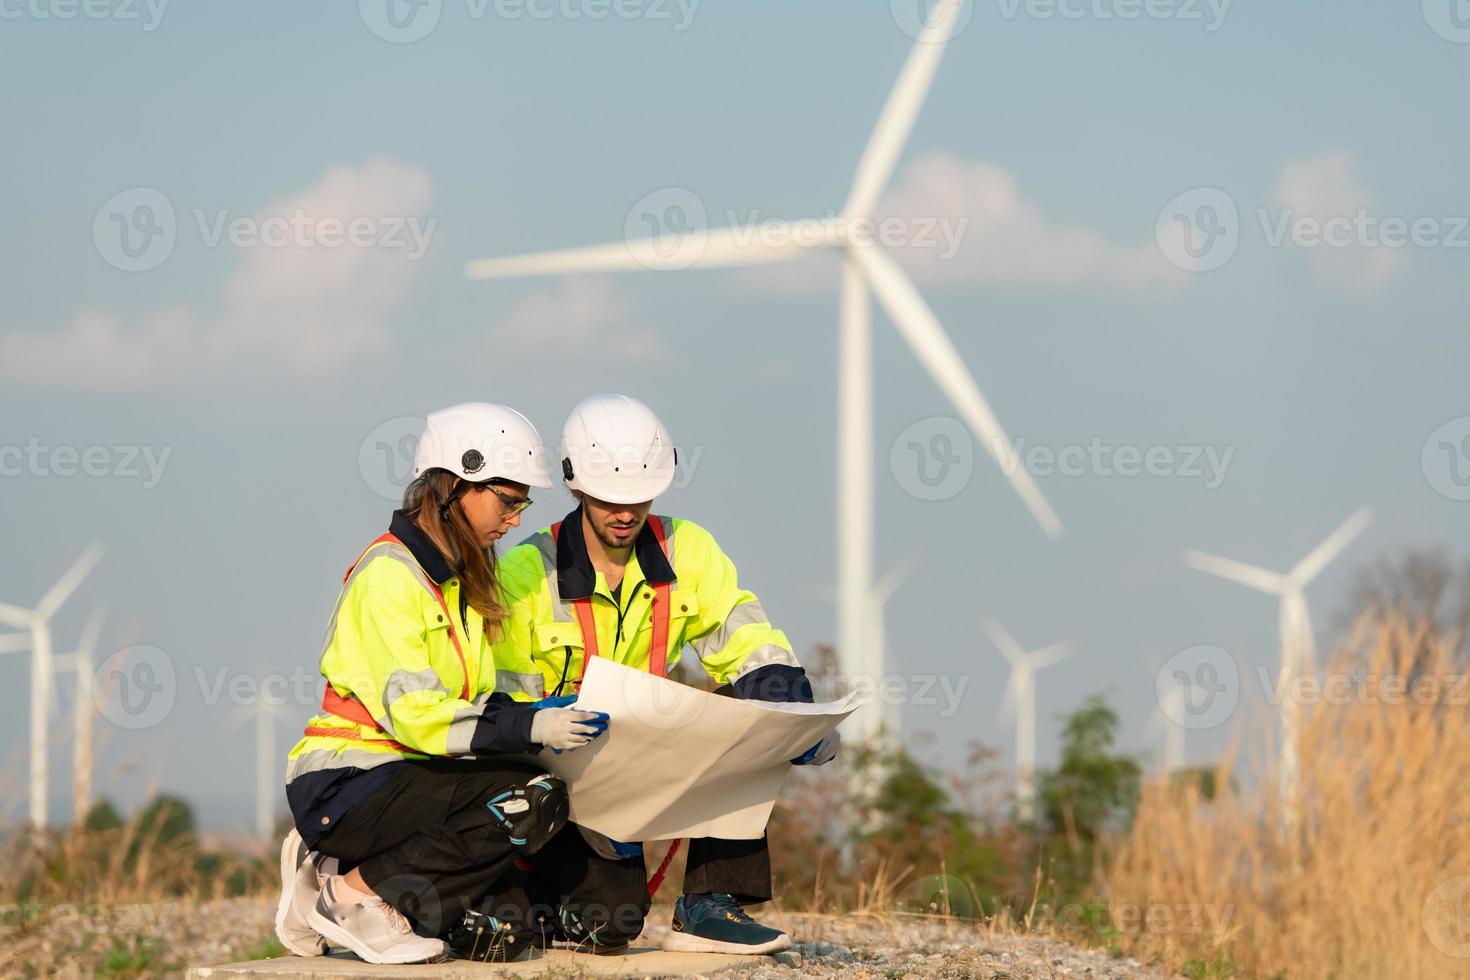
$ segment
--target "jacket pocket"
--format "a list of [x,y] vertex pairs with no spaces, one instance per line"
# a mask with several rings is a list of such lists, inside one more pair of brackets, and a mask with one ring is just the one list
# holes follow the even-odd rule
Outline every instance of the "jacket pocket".
[[584,641],[579,625],[571,622],[556,622],[534,626],[532,636],[534,662],[544,675],[544,695],[574,693],[575,683],[581,675],[584,652]]

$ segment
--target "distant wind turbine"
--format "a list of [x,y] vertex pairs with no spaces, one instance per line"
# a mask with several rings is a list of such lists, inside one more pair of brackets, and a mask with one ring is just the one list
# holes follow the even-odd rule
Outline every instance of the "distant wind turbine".
[[1038,671],[1067,659],[1076,651],[1068,644],[1057,644],[1027,653],[994,617],[985,621],[984,626],[992,641],[1011,665],[1011,676],[1001,705],[1001,718],[1013,713],[1015,720],[1016,788],[1017,814],[1022,821],[1029,820],[1034,815],[1036,750],[1036,699],[1035,676]]
[[100,607],[94,607],[87,620],[75,650],[70,654],[57,657],[54,664],[57,671],[70,670],[74,671],[75,695],[73,711],[73,826],[82,827],[90,810],[94,767],[94,724],[97,709],[94,700],[94,655],[105,615]]
[[102,558],[102,547],[94,545],[87,549],[63,576],[42,598],[34,609],[28,610],[9,605],[0,605],[0,623],[29,631],[29,646],[32,653],[31,672],[29,803],[30,824],[37,831],[46,829],[48,781],[47,742],[49,735],[48,717],[54,678],[51,619]]
[[1024,466],[1015,464],[1015,450],[956,348],[907,274],[860,230],[866,226],[908,140],[965,0],[938,0],[896,81],[862,155],[841,216],[820,222],[823,235],[766,237],[755,229],[723,228],[682,239],[671,254],[665,241],[648,239],[470,262],[465,273],[473,279],[664,268],[710,268],[755,265],[794,259],[816,248],[839,247],[844,256],[840,295],[837,500],[838,650],[846,677],[858,676],[874,657],[864,638],[872,623],[865,606],[872,590],[874,517],[873,398],[870,291],[875,294],[900,334],[1006,477],[1045,532],[1053,538],[1061,536],[1061,523]]
[[1294,833],[1297,822],[1299,767],[1298,743],[1301,706],[1291,691],[1290,685],[1297,674],[1314,672],[1316,660],[1315,640],[1304,592],[1305,587],[1371,523],[1371,508],[1363,507],[1355,513],[1284,575],[1235,561],[1192,550],[1185,553],[1184,562],[1191,567],[1279,597],[1280,658],[1278,686],[1285,694],[1281,701],[1280,785],[1283,829],[1288,834]]
[[253,717],[255,723],[256,771],[255,828],[258,837],[269,840],[273,836],[275,821],[275,802],[278,779],[277,772],[278,761],[275,755],[275,721],[280,706],[270,701],[262,694],[258,694],[255,703],[244,705],[232,715],[228,727],[237,728]]
[[1179,721],[1185,714],[1184,690],[1178,684],[1167,687],[1162,701],[1155,711],[1148,725],[1148,732],[1151,736],[1160,737],[1163,743],[1162,767],[1165,774],[1181,771],[1186,766],[1186,731]]
[[917,561],[917,555],[910,554],[889,568],[872,588],[867,605],[869,616],[867,639],[868,660],[866,671],[872,679],[877,702],[876,711],[871,715],[859,713],[871,720],[858,730],[861,741],[868,742],[880,734],[889,739],[898,740],[902,733],[902,705],[889,704],[883,697],[884,679],[895,665],[888,664],[886,637],[886,604],[909,577]]

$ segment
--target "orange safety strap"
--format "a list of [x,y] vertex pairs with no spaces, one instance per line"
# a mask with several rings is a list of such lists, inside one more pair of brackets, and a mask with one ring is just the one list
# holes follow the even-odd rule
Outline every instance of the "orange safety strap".
[[[670,583],[665,582],[653,585],[652,614],[649,672],[657,676],[666,678],[670,609]],[[590,658],[600,655],[590,597],[584,597],[571,603],[584,639],[584,661],[577,682],[579,688]],[[662,883],[683,839],[675,839],[660,865],[648,881],[647,892],[651,899]],[[666,530],[658,516],[648,515],[648,525],[667,559],[668,553]],[[550,527],[554,545],[559,543],[560,521]]]
[[384,746],[400,752],[414,754],[424,754],[389,738],[377,739],[365,739],[357,729],[340,728],[325,726],[312,726],[306,727],[304,735],[309,737],[314,736],[332,737]]
[[[339,695],[329,681],[324,691],[322,708],[325,712],[366,727],[386,736],[386,733],[362,703],[354,697]],[[449,609],[442,590],[425,571],[424,579],[430,586],[448,624],[450,638],[461,663],[464,678],[460,699],[469,701],[469,682],[467,662],[455,625],[455,620]],[[402,544],[393,533],[385,533],[373,541],[347,570],[343,578],[344,587],[356,568],[372,549],[384,543]],[[305,734],[352,738],[356,736],[348,729],[323,728],[314,726],[307,729]],[[403,751],[413,751],[386,737],[384,743]]]
[[668,869],[678,851],[683,838],[673,840],[669,850],[654,874],[648,881],[647,892],[650,899],[654,896],[664,879]]
[[[649,672],[660,677],[666,677],[670,615],[670,582],[653,584]],[[584,661],[576,684],[580,685],[590,659],[600,655],[590,596],[572,601],[572,606],[584,639]],[[668,553],[666,531],[659,517],[650,514],[647,521],[666,557]],[[559,542],[560,521],[550,527],[554,544]]]

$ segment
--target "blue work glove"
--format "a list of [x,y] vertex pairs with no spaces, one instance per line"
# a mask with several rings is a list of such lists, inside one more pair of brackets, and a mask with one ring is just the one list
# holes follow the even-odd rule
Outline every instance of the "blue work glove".
[[794,765],[824,765],[834,760],[837,756],[841,741],[839,732],[835,730],[809,749],[799,757],[789,761]]
[[[569,708],[574,705],[577,699],[578,694],[572,694],[555,697],[545,698],[531,703],[532,709],[538,711],[550,708]],[[609,723],[609,716],[603,712],[598,712],[581,709],[585,712],[596,716],[580,723],[585,726],[598,729],[591,737],[595,738],[606,731]]]
[[586,745],[607,731],[609,717],[606,713],[581,710],[573,708],[577,695],[573,694],[530,702],[533,713],[531,741],[551,748],[554,754]]

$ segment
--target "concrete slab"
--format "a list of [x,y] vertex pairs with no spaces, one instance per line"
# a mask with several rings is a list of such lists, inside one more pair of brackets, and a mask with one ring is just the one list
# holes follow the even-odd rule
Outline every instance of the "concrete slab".
[[553,949],[538,959],[508,964],[487,964],[460,960],[408,966],[384,966],[369,964],[345,955],[306,958],[293,956],[188,969],[187,980],[240,980],[246,978],[308,978],[312,980],[355,980],[359,978],[447,978],[453,980],[498,976],[625,977],[679,977],[710,974],[715,971],[746,966],[769,965],[773,960],[793,966],[800,964],[799,954],[784,952],[774,956],[671,952],[645,947],[633,947],[618,956],[600,956]]

